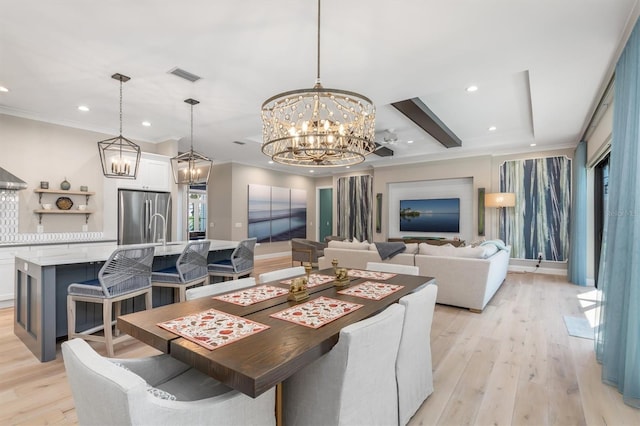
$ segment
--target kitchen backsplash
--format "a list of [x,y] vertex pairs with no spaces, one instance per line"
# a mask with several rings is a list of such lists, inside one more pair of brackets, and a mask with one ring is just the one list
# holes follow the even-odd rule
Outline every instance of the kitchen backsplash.
[[70,232],[48,233],[18,233],[18,216],[19,200],[18,191],[14,190],[0,190],[0,243],[46,243],[100,240],[104,238],[103,232]]
[[0,190],[0,242],[12,242],[18,233],[18,190]]

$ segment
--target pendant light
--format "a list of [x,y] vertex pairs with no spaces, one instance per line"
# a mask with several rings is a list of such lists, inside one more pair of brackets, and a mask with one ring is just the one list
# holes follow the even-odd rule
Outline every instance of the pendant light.
[[262,106],[263,136],[262,152],[276,162],[293,166],[312,167],[331,167],[355,165],[364,161],[365,157],[376,149],[375,140],[375,107],[369,98],[357,93],[343,90],[324,88],[320,81],[320,0],[318,0],[317,23],[317,73],[314,88],[288,91],[274,96],[265,101]]
[[200,102],[191,98],[183,101],[191,106],[191,123],[190,150],[171,159],[171,164],[175,183],[191,185],[196,184],[207,184],[209,178],[212,165],[212,160],[198,153],[193,150],[193,107]]
[[122,87],[124,83],[130,80],[130,77],[117,73],[111,76],[120,82],[120,134],[116,137],[98,142],[98,146],[100,155],[103,173],[106,178],[120,178],[135,179],[137,176],[141,151],[139,146],[122,135]]

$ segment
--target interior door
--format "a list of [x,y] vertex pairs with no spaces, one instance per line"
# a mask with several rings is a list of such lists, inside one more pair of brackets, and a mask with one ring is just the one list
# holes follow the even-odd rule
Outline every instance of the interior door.
[[324,241],[325,237],[328,236],[333,235],[333,214],[332,216],[333,208],[333,188],[320,188],[319,191],[319,207],[318,205],[319,213],[318,241]]

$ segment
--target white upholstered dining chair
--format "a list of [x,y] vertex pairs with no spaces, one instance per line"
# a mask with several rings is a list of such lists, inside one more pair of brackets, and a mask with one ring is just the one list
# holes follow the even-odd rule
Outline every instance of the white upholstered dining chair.
[[379,314],[350,325],[341,330],[338,342],[328,353],[285,380],[282,384],[284,424],[288,426],[305,425],[396,425],[398,420],[397,401],[397,388],[395,374],[395,366],[404,318],[404,306],[397,304],[393,304]]
[[432,360],[430,341],[430,334],[438,287],[434,284],[428,284],[412,293],[399,299],[399,304],[405,307],[405,313],[404,324],[396,364],[396,377],[398,388],[398,400],[399,414],[398,421],[401,426],[406,425],[421,405],[434,390],[433,383]]
[[224,293],[251,287],[257,285],[254,277],[247,277],[240,279],[211,284],[206,286],[190,288],[186,292],[186,300],[192,300],[198,298],[209,296],[213,296]]
[[419,267],[411,265],[405,265],[388,263],[372,262],[368,262],[365,269],[372,271],[394,273],[409,275],[413,275],[415,276],[419,275]]
[[302,266],[296,266],[263,273],[259,275],[259,281],[261,284],[265,283],[280,280],[284,280],[293,277],[303,275],[305,274],[305,268]]
[[138,359],[109,359],[98,354],[82,339],[73,339],[62,344],[62,352],[67,376],[72,392],[79,424],[84,425],[194,425],[275,425],[275,387],[254,399],[230,388],[168,355],[161,355]]

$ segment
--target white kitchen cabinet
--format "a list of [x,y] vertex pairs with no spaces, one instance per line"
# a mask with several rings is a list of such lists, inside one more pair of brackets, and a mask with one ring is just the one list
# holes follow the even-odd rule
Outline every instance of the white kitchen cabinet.
[[161,159],[149,158],[142,158],[141,161],[139,175],[138,179],[139,179],[143,189],[147,190],[166,191],[170,191],[171,187],[170,176],[171,178],[170,161],[168,158]]
[[14,293],[15,270],[14,265],[14,255],[16,251],[15,247],[10,248],[0,248],[0,308],[8,307],[13,305]]
[[162,191],[171,192],[171,176],[170,159],[166,156],[144,153],[141,156],[137,177],[136,179],[113,179],[116,183],[117,188],[136,189],[156,191]]

